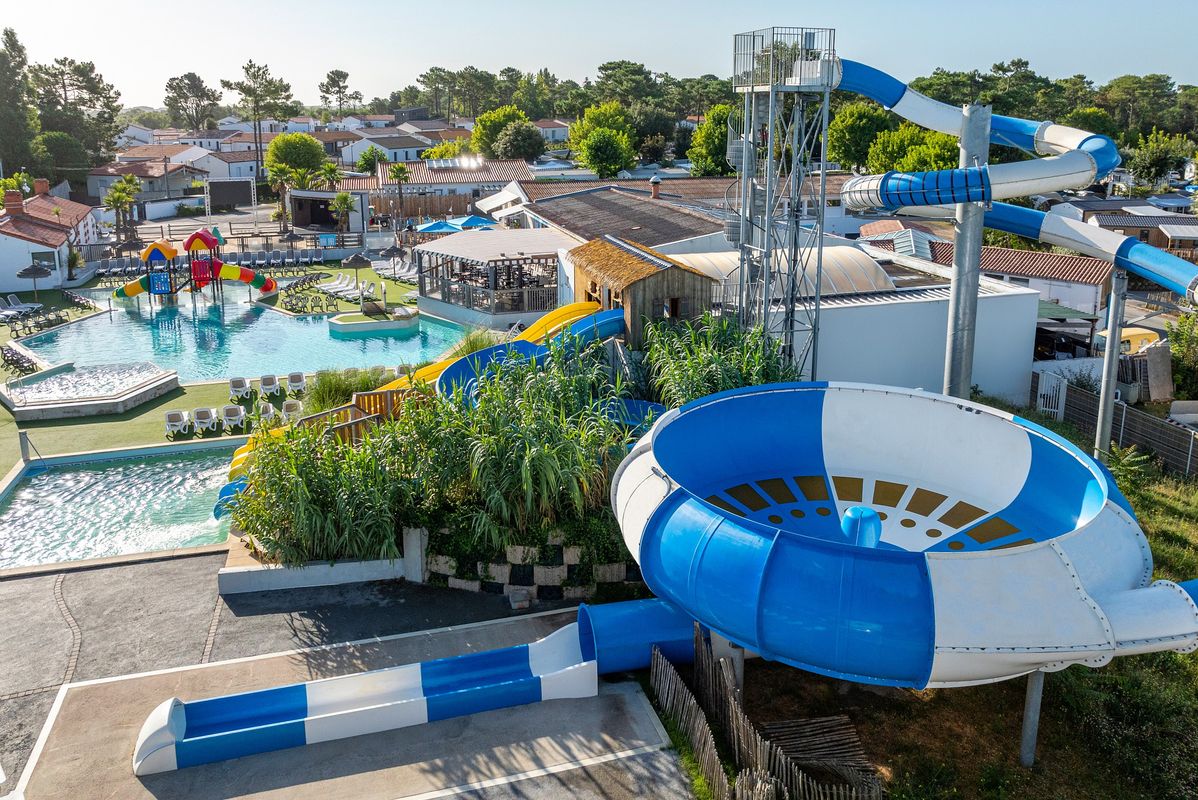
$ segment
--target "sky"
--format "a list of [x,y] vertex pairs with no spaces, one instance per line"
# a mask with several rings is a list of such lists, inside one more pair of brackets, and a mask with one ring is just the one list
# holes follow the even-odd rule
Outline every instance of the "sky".
[[459,0],[422,3],[399,0],[256,0],[185,2],[130,0],[114,4],[97,0],[0,0],[0,27],[14,27],[35,63],[63,56],[94,62],[104,77],[121,91],[124,106],[161,106],[166,79],[193,70],[212,85],[237,76],[247,58],[267,63],[275,74],[291,83],[297,100],[317,104],[317,85],[331,68],[348,70],[351,86],[370,99],[412,83],[430,65],[456,69],[470,64],[494,72],[509,65],[531,72],[545,65],[561,79],[595,77],[597,64],[622,57],[680,77],[731,73],[733,34],[771,25],[836,28],[839,55],[866,62],[905,80],[929,73],[936,65],[951,69],[987,69],[993,63],[1023,56],[1041,73],[1057,78],[1081,72],[1100,83],[1122,74],[1166,73],[1180,83],[1198,84],[1198,59],[1169,31],[1198,31],[1198,2],[1187,0],[1120,2],[1109,0],[988,0],[908,0],[839,2],[675,0],[560,0],[550,3],[521,0]]

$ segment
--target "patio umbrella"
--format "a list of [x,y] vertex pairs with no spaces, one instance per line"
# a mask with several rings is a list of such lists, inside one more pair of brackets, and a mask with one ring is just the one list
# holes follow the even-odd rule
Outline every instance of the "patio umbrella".
[[391,263],[392,269],[394,269],[395,263],[395,259],[402,256],[404,252],[403,248],[397,244],[393,244],[381,251],[380,256],[389,259]]
[[38,298],[37,285],[37,279],[49,277],[52,273],[51,269],[39,264],[33,264],[24,268],[18,272],[16,277],[23,279],[33,279],[35,302]]
[[416,228],[417,233],[433,234],[450,233],[461,232],[460,228],[446,221],[439,220],[421,225]]
[[[362,252],[358,252],[349,258],[342,261],[342,267],[351,266],[355,269],[355,285],[358,285],[358,272],[361,267],[371,267],[371,260]],[[359,307],[360,313],[363,309],[363,294],[359,286]]]
[[295,243],[303,241],[303,236],[295,233],[294,229],[289,229],[286,234],[280,237],[279,241],[287,243],[289,250],[294,250]]
[[457,217],[447,220],[448,223],[462,229],[478,228],[494,224],[493,221],[484,217],[472,214],[472,215]]

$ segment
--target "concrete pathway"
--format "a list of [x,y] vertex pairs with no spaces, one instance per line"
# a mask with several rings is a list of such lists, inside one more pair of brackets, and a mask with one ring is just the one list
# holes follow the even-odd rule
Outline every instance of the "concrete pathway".
[[[206,556],[0,581],[0,607],[7,611],[0,633],[0,768],[0,797],[21,785],[29,799],[37,797],[430,797],[448,794],[479,797],[689,797],[675,754],[664,750],[660,727],[636,684],[607,685],[599,698],[532,706],[213,765],[140,780],[133,777],[130,765],[134,737],[150,708],[169,696],[191,697],[249,689],[531,641],[573,619],[572,611],[482,625],[470,624],[515,616],[502,598],[401,583],[381,583],[236,596],[226,601],[217,595],[215,577],[224,556]],[[44,738],[34,769],[24,770],[39,734]]]

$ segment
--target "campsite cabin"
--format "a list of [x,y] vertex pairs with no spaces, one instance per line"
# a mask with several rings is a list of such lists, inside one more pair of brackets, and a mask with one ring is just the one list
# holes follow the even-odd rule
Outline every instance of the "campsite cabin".
[[676,321],[694,319],[710,309],[714,279],[697,270],[644,246],[608,234],[571,250],[568,257],[574,268],[575,302],[591,301],[599,303],[603,309],[623,308],[627,345],[637,350],[642,346],[645,322],[664,320]]

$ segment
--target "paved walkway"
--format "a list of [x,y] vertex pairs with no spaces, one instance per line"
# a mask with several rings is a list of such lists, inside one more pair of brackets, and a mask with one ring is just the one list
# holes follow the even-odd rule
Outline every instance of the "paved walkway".
[[[218,598],[215,578],[224,556],[206,556],[0,581],[0,606],[6,613],[0,632],[0,764],[8,778],[0,784],[0,797],[14,789],[63,682],[80,684],[63,692],[59,716],[28,782],[28,797],[97,796],[96,774],[108,775],[103,797],[238,797],[226,784],[223,793],[200,789],[188,771],[137,782],[129,766],[133,737],[149,709],[168,696],[239,690],[529,641],[572,619],[568,613],[344,647],[328,645],[515,616],[503,598],[401,583],[377,583]],[[323,788],[320,797],[399,797],[449,791],[471,797],[688,797],[675,756],[660,747],[637,706],[645,700],[630,686],[608,688],[601,698],[504,711],[397,732],[321,745],[328,752],[314,759],[312,748],[237,761],[236,785],[256,797],[298,797],[296,782]],[[184,667],[307,648],[307,652],[118,681],[93,682],[104,678]],[[379,794],[366,782],[342,793],[341,782],[377,773],[390,775]],[[95,735],[95,717],[102,709],[105,735]],[[634,754],[618,762],[603,760],[626,750]],[[229,765],[198,768],[224,775]],[[511,774],[535,773],[512,785]],[[202,784],[219,787],[220,781],[209,775]],[[470,786],[491,779],[496,785]]]

